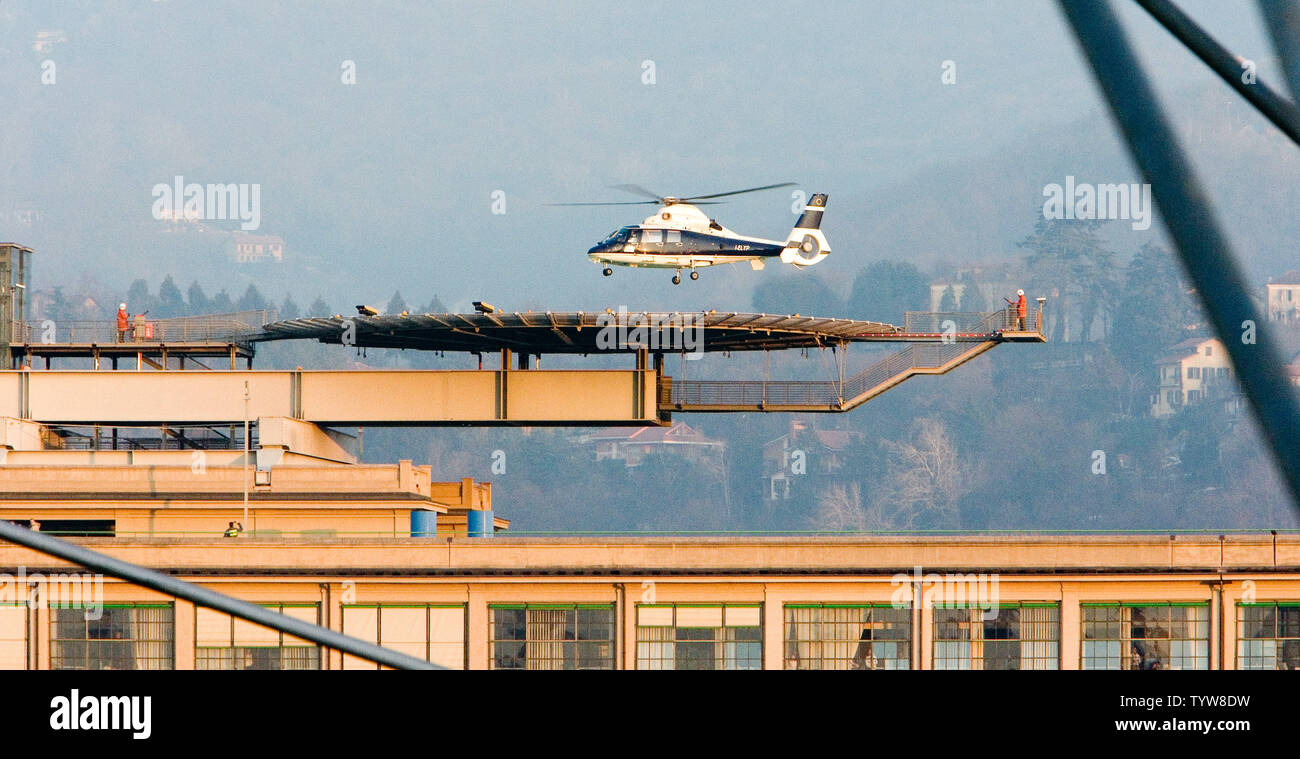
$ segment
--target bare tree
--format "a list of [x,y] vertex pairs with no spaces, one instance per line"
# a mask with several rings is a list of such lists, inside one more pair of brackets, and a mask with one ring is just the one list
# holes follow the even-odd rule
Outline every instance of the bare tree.
[[928,524],[956,525],[958,502],[969,479],[945,426],[937,419],[925,418],[918,421],[911,440],[901,442],[885,440],[881,443],[889,454],[888,479],[881,487],[873,503],[879,510],[881,518],[892,528],[909,529]]
[[856,481],[848,483],[834,483],[827,486],[818,494],[814,518],[816,529],[831,531],[862,531],[868,528],[868,516],[862,505],[860,486]]

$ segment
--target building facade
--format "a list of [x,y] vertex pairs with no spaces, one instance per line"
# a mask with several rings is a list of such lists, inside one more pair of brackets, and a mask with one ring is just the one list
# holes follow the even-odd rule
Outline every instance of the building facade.
[[1266,284],[1266,296],[1267,318],[1271,321],[1290,325],[1300,323],[1300,270],[1292,270],[1284,275],[1272,280]]
[[1173,415],[1184,407],[1210,400],[1223,403],[1229,411],[1240,410],[1240,396],[1236,389],[1232,366],[1225,345],[1216,338],[1191,338],[1175,345],[1169,353],[1155,361],[1159,379],[1158,392],[1151,398],[1151,414],[1161,418]]
[[[77,538],[96,549],[142,565],[165,568],[183,579],[456,669],[1300,669],[1300,537],[1263,534],[1218,536],[607,538]],[[0,667],[15,669],[351,669],[377,665],[110,578],[86,578],[61,562],[13,545],[0,547]]]

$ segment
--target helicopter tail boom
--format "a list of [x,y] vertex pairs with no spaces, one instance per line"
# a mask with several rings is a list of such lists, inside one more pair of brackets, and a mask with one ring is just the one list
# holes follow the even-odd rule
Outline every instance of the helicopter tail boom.
[[786,244],[780,255],[781,261],[800,267],[813,265],[823,260],[830,251],[830,247],[824,235],[820,230],[820,226],[828,195],[819,192],[810,199],[799,219],[787,238]]

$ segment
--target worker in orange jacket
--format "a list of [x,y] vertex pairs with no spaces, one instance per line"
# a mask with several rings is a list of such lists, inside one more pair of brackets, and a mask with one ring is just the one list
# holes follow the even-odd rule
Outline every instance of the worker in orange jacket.
[[129,315],[127,312],[125,303],[121,303],[118,311],[116,315],[116,325],[118,336],[118,342],[126,342],[129,325]]
[[1011,306],[1015,306],[1017,318],[1017,330],[1024,331],[1027,317],[1027,299],[1022,288],[1017,291],[1018,300],[1014,302],[1004,297],[1004,300]]

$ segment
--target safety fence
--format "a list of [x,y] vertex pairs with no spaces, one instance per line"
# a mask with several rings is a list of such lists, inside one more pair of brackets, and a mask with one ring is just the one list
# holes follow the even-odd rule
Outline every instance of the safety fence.
[[126,330],[119,330],[117,320],[69,320],[17,321],[14,327],[14,342],[22,344],[97,344],[146,343],[225,342],[240,342],[278,318],[276,310],[264,309],[206,315],[151,319],[146,316],[130,318]]
[[903,332],[912,335],[938,334],[977,335],[994,335],[1004,331],[1025,331],[1042,333],[1042,308],[1030,308],[1024,325],[1020,325],[1015,305],[992,312],[905,312]]

